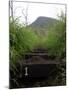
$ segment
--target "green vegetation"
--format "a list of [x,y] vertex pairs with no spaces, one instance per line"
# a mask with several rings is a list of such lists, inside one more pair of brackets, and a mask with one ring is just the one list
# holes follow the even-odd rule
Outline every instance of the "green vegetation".
[[61,57],[65,52],[66,44],[66,30],[65,32],[66,28],[65,19],[64,17],[60,17],[58,22],[51,28],[49,29],[47,34],[45,38],[43,38],[43,47],[48,49],[49,53],[53,55],[55,54],[57,57]]
[[65,52],[66,44],[65,46],[66,42],[66,33],[65,28],[66,30],[65,22],[65,18],[63,14],[62,14],[59,19],[56,23],[56,24],[49,28],[48,26],[48,30],[46,30],[44,29],[39,31],[39,29],[36,34],[36,30],[34,30],[30,27],[26,26],[28,27],[24,27],[24,26],[19,24],[17,21],[18,20],[16,20],[11,21],[10,19],[10,27],[9,25],[10,31],[10,55],[11,59],[10,57],[11,61],[13,61],[15,63],[22,55],[23,54],[26,52],[30,52],[31,51],[35,48],[39,47],[44,48],[48,50],[48,53],[52,54],[51,55],[55,54],[58,58],[58,56],[61,57]]
[[[19,62],[21,59],[21,57],[23,61],[23,57],[22,55],[27,52],[31,52],[36,48],[42,48],[48,50],[48,52],[50,55],[54,55],[58,58],[60,58],[61,62],[65,64],[61,65],[60,66],[59,64],[58,69],[60,69],[59,76],[58,74],[55,80],[54,80],[53,85],[56,85],[57,82],[59,86],[59,84],[58,80],[60,80],[60,84],[61,82],[61,80],[59,78],[64,74],[64,77],[62,77],[63,80],[64,78],[63,83],[65,83],[65,68],[66,70],[65,66],[66,68],[65,62],[66,44],[66,23],[64,15],[62,14],[59,18],[59,19],[52,27],[50,26],[46,31],[46,28],[43,28],[45,29],[39,31],[39,30],[36,32],[37,31],[32,28],[28,26],[26,26],[26,27],[20,24],[19,24],[17,20],[10,20],[9,23],[10,43],[10,66],[11,64],[10,69],[12,69],[15,74],[16,71],[15,66],[18,60]],[[53,82],[50,83],[50,81],[47,82],[50,84]],[[51,82],[52,81],[53,81],[52,79]]]
[[26,52],[31,51],[35,48],[38,43],[39,39],[38,37],[35,33],[35,32],[30,29],[32,28],[25,27],[20,25],[15,21],[11,22],[13,21],[10,21],[10,58],[13,63],[17,63],[15,62],[20,59],[22,55]]

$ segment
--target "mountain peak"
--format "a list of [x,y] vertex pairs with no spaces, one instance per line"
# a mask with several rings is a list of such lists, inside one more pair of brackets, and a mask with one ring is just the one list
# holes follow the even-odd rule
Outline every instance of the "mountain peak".
[[53,18],[41,16],[40,16],[29,26],[33,27],[38,28],[48,27],[47,26],[54,24],[54,22],[58,21],[57,20]]

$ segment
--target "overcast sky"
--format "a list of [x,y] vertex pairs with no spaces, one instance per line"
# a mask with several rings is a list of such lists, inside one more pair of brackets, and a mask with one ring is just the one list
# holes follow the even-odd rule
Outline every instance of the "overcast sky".
[[[17,2],[13,2],[13,6],[14,16],[17,17],[21,16],[20,20],[25,22],[24,15],[22,14],[24,13],[26,16],[26,9],[28,6],[28,22],[29,24],[36,20],[38,18],[36,17],[43,16],[55,18],[57,18],[57,14],[59,14],[60,16],[62,10],[65,14],[65,5],[53,4],[43,4],[39,3],[41,4],[37,3],[29,3]],[[23,13],[21,12],[23,11]]]

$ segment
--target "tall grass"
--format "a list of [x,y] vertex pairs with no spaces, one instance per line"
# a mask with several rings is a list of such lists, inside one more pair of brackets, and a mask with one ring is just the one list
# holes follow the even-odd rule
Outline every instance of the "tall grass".
[[15,21],[11,21],[10,19],[10,27],[9,25],[10,33],[10,58],[11,62],[16,63],[16,61],[20,59],[22,55],[26,52],[30,52],[31,51],[37,46],[39,39],[38,37],[33,30],[30,30],[32,29],[28,27],[24,27],[24,26],[19,24],[15,19]]
[[13,63],[16,63],[17,59],[18,61],[22,55],[23,54],[26,52],[29,52],[34,50],[32,49],[39,47],[48,49],[48,53],[58,55],[56,56],[61,56],[64,52],[65,54],[66,44],[66,38],[65,34],[66,36],[66,30],[65,32],[66,28],[65,17],[61,15],[57,23],[52,27],[48,28],[49,29],[46,33],[48,34],[44,35],[41,34],[39,35],[33,30],[31,29],[33,28],[27,27],[23,27],[25,26],[21,25],[15,20],[11,21],[13,20],[10,20],[10,27],[9,25],[10,29],[10,58]]
[[65,18],[60,16],[60,17],[58,21],[53,27],[49,28],[48,32],[46,36],[47,37],[43,36],[43,38],[42,47],[47,48],[49,53],[53,55],[56,55],[60,57],[64,52],[65,54],[66,44],[66,27]]

